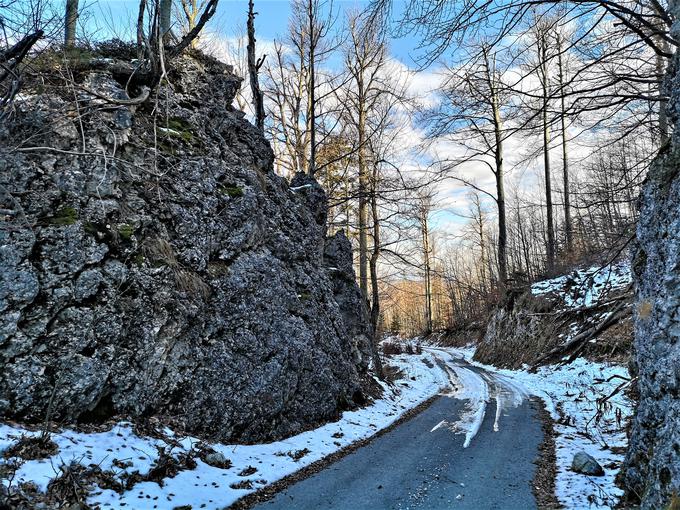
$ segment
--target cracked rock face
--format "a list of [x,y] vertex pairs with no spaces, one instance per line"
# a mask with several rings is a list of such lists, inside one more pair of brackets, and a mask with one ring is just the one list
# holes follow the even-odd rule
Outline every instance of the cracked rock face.
[[[368,364],[370,329],[352,272],[351,249],[336,250],[332,268],[324,259],[325,227],[319,221],[321,193],[292,192],[285,180],[272,173],[273,154],[266,140],[231,105],[240,82],[226,66],[213,61],[184,58],[177,63],[155,101],[139,106],[116,106],[79,90],[77,105],[72,90],[51,82],[40,95],[24,94],[0,147],[0,417],[40,422],[47,417],[64,422],[99,422],[116,415],[165,417],[190,432],[224,440],[254,441],[291,435],[321,420],[332,418],[362,396],[359,379]],[[100,67],[79,73],[87,88],[107,97],[126,99],[125,81],[114,71]],[[10,150],[23,140],[25,151]]]
[[631,497],[642,500],[642,508],[665,508],[675,493],[680,495],[680,242],[680,153],[677,148],[671,148],[657,158],[649,175],[641,199],[641,211],[633,257],[633,265],[636,287],[634,368],[637,373],[640,399],[635,417],[626,466],[626,485]]
[[[634,363],[638,378],[639,403],[634,420],[629,450],[626,460],[625,479],[628,496],[635,502],[639,501],[643,509],[676,508],[680,503],[680,130],[677,123],[680,118],[680,76],[678,72],[678,57],[676,54],[665,82],[671,97],[667,110],[676,127],[671,142],[661,150],[650,170],[640,200],[640,219],[633,256],[633,267],[636,287],[635,334]],[[670,0],[669,8],[675,19],[680,15],[680,2]],[[674,37],[680,36],[680,24],[676,21],[671,31]]]

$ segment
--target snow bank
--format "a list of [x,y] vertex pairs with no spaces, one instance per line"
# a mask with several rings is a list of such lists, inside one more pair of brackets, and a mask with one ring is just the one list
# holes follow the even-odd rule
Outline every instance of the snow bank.
[[629,262],[620,262],[615,264],[608,265],[603,267],[595,266],[585,269],[576,270],[566,275],[534,283],[531,287],[532,294],[539,295],[555,293],[562,297],[567,308],[590,307],[611,291],[624,289],[633,282]]
[[[406,412],[437,393],[448,384],[447,376],[436,364],[429,353],[417,356],[403,355],[394,357],[389,361],[403,372],[393,386],[383,385],[385,397],[360,410],[344,412],[340,420],[284,440],[267,444],[249,445],[209,444],[215,451],[224,455],[233,465],[227,469],[213,467],[196,458],[196,468],[179,472],[174,478],[165,478],[162,486],[154,482],[140,482],[121,494],[109,489],[97,489],[88,496],[88,504],[107,509],[169,509],[188,504],[194,508],[221,509],[248,494],[278,480],[359,440],[367,438],[391,424]],[[143,475],[153,468],[161,448],[175,456],[192,451],[199,441],[191,437],[177,437],[168,429],[166,440],[136,436],[131,424],[122,422],[105,433],[84,433],[68,430],[52,434],[52,439],[59,447],[58,453],[47,459],[25,461],[20,465],[11,483],[33,482],[44,492],[49,482],[60,474],[59,467],[75,462],[85,465],[96,464],[103,470],[112,471],[120,481],[136,471]],[[18,427],[0,424],[0,451],[4,450],[22,436],[39,434]]]
[[[541,398],[555,421],[557,468],[556,490],[559,501],[568,509],[613,508],[623,493],[615,484],[615,478],[622,464],[627,443],[625,425],[633,411],[633,403],[621,392],[609,399],[601,407],[598,415],[598,399],[609,395],[630,377],[626,368],[621,366],[594,362],[579,358],[570,364],[562,366],[543,366],[535,374],[524,370],[511,370],[499,369],[472,361],[474,349],[450,349],[458,353],[472,364],[507,377],[522,385],[531,393]],[[591,455],[604,467],[605,473],[603,477],[587,476],[570,471],[573,455],[581,450]]]

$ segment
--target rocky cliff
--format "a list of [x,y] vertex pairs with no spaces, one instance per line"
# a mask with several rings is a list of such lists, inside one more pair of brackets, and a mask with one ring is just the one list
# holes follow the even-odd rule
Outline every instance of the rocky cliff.
[[[678,59],[677,54],[666,84],[671,95],[668,111],[676,124],[676,130],[672,139],[660,152],[647,177],[640,201],[641,208],[633,259],[633,265],[636,288],[635,332],[635,360],[640,398],[634,422],[626,466],[626,486],[630,499],[647,509],[668,508],[680,508],[680,131],[677,124],[680,119],[680,77],[677,73]],[[677,21],[680,11],[680,6],[670,3]],[[680,27],[676,20],[673,31],[676,38],[680,34]]]
[[27,81],[11,121],[0,129],[0,417],[29,421],[100,422],[119,415],[134,418],[161,416],[190,432],[225,440],[254,441],[292,434],[363,400],[361,379],[370,358],[365,307],[353,278],[351,247],[343,236],[325,239],[325,196],[313,180],[292,186],[272,172],[273,152],[263,136],[231,104],[241,82],[226,65],[197,55],[177,60],[148,101],[138,104],[133,98],[146,92],[130,64],[104,55],[77,55],[77,61],[43,58]]

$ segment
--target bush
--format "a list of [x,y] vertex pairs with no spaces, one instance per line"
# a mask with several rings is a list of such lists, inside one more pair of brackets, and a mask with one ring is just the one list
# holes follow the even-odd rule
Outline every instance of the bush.
[[408,342],[388,341],[384,341],[382,345],[383,354],[388,356],[390,355],[407,354],[411,355],[416,354],[422,354],[422,346],[418,343]]

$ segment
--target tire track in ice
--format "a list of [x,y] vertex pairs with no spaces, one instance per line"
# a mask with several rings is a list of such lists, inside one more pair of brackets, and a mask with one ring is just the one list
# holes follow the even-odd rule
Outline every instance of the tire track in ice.
[[497,374],[475,366],[443,349],[437,348],[427,348],[436,357],[447,374],[452,386],[441,394],[445,396],[465,401],[465,408],[456,419],[448,420],[443,420],[432,428],[431,432],[441,428],[446,428],[455,433],[465,435],[463,447],[467,448],[478,433],[484,421],[487,406],[492,399],[495,403],[495,413],[493,427],[494,432],[499,431],[503,412],[520,405],[529,397],[528,391],[520,384],[508,377]]

